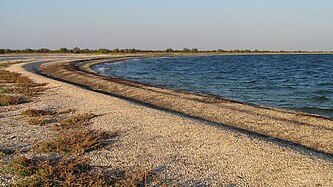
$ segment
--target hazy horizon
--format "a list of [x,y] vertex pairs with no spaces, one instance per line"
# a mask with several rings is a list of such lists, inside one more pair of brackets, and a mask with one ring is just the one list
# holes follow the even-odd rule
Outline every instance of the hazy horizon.
[[162,50],[168,48],[178,49],[189,48],[197,48],[202,50],[219,49],[297,50],[318,51],[333,51],[333,1],[325,0],[318,1],[304,0],[295,0],[291,1],[283,0],[254,0],[250,1],[240,0],[209,0],[205,1],[189,0],[177,1],[173,0],[158,2],[151,0],[143,0],[139,2],[132,0],[119,1],[109,0],[85,0],[77,1],[59,0],[55,1],[47,0],[14,0],[8,1],[0,0],[0,48],[22,49],[27,48],[43,48],[58,49],[62,47],[71,48],[75,47],[96,49],[101,48],[130,48]]

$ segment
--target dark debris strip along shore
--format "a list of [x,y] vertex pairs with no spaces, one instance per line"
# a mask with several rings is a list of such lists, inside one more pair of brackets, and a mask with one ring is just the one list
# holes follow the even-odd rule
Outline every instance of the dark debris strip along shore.
[[151,58],[137,59],[131,59],[123,62],[111,63],[106,63],[95,65],[94,69],[99,72],[111,76],[118,76],[126,79],[139,81],[144,83],[162,87],[183,90],[200,93],[206,93],[240,101],[245,102],[270,106],[321,115],[333,119],[333,55],[299,55],[223,55],[219,56],[185,57]]

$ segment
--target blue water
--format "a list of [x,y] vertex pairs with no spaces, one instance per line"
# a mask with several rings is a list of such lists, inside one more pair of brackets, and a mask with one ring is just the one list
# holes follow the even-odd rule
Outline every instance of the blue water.
[[119,77],[161,87],[183,90],[200,93],[206,93],[244,102],[264,105],[322,115],[333,119],[333,55],[226,55],[220,56],[185,57],[150,58],[140,59],[133,59],[121,62],[97,64],[94,68],[95,70],[106,75]]

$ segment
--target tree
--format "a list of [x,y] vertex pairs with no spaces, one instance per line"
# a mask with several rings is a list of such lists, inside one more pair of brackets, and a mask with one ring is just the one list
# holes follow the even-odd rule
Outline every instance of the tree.
[[84,53],[91,53],[91,50],[87,48],[86,49],[80,50],[80,54],[81,52]]
[[77,54],[81,52],[80,48],[76,47],[72,49],[72,52],[75,54]]
[[109,50],[108,49],[100,48],[98,51],[98,53],[105,53],[103,54],[109,53]]
[[5,53],[11,53],[13,51],[10,49],[5,49]]
[[32,53],[34,51],[32,49],[28,48],[26,49],[24,49],[23,52],[26,53]]
[[131,50],[130,48],[130,53],[136,53],[138,51],[134,48],[132,48]]
[[117,48],[115,49],[114,50],[113,48],[112,53],[119,53],[121,51]]
[[196,53],[200,51],[196,48],[192,48],[191,51],[192,53]]
[[68,53],[68,49],[66,48],[61,48],[59,49],[60,53]]
[[171,48],[169,48],[164,51],[170,53],[168,52],[173,52],[175,51]]
[[46,53],[50,52],[50,50],[46,48],[41,48],[35,51],[38,51],[36,52],[42,53]]
[[5,54],[5,49],[0,49],[0,54]]
[[192,51],[188,48],[185,48],[181,51],[186,52],[190,52]]

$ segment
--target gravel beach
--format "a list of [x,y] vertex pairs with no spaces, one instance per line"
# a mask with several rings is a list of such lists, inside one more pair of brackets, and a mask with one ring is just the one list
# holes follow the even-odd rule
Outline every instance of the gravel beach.
[[[298,146],[279,142],[271,138],[263,137],[246,133],[215,124],[192,119],[169,112],[159,110],[107,95],[91,91],[69,84],[44,77],[35,73],[29,72],[22,68],[22,64],[14,64],[6,70],[20,73],[39,83],[48,83],[49,89],[33,102],[12,107],[17,109],[13,110],[9,107],[0,108],[0,121],[1,125],[0,136],[1,146],[8,147],[19,146],[23,147],[37,139],[42,139],[51,133],[43,127],[35,127],[31,129],[24,124],[23,119],[18,116],[19,112],[27,108],[50,108],[58,110],[73,109],[80,113],[93,113],[98,115],[93,121],[92,128],[119,132],[119,136],[112,146],[98,150],[89,153],[89,157],[93,160],[93,165],[100,166],[112,166],[126,169],[130,169],[138,166],[150,169],[169,185],[192,186],[333,186],[333,158],[327,155],[311,151]],[[36,57],[28,57],[31,62],[52,61],[56,62],[77,59],[93,58],[89,56],[46,57],[38,56]],[[21,123],[23,126],[17,127],[17,123]]]

